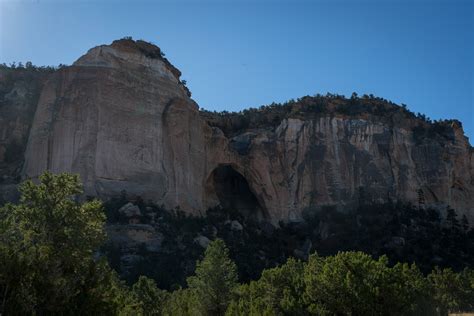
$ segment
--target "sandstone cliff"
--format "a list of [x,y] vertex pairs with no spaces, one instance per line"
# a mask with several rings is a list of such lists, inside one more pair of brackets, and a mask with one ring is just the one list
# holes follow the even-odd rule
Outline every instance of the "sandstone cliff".
[[473,151],[458,121],[430,123],[400,107],[383,100],[371,97],[345,99],[338,96],[308,97],[283,105],[229,114],[200,112],[187,89],[179,80],[180,72],[163,57],[159,48],[141,41],[121,40],[108,45],[95,47],[73,64],[52,74],[42,88],[25,151],[22,177],[35,178],[45,170],[81,173],[87,195],[109,198],[125,190],[130,196],[139,196],[170,208],[180,207],[184,211],[200,214],[210,207],[220,204],[238,209],[247,215],[267,219],[273,222],[300,220],[304,212],[313,210],[325,205],[334,205],[341,210],[356,206],[363,201],[402,200],[422,205],[431,205],[443,210],[449,205],[474,222],[474,160]]
[[[158,48],[148,47],[150,54],[144,53],[134,41],[116,41],[112,45],[93,48],[70,67],[60,70],[52,76],[43,89],[27,147],[24,173],[25,177],[36,177],[44,170],[76,172],[81,174],[85,185],[86,194],[107,197],[118,194],[122,190],[158,201],[166,201],[169,207],[181,201],[186,208],[193,202],[186,203],[187,197],[182,194],[192,185],[198,185],[186,177],[195,162],[193,154],[181,155],[180,160],[175,160],[173,149],[185,144],[187,149],[192,150],[191,138],[199,123],[195,118],[198,114],[197,106],[189,98],[186,90],[179,82],[179,72],[161,57]],[[169,129],[169,124],[175,124],[177,128]],[[179,169],[177,163],[183,164]]]
[[24,159],[24,153],[26,146],[30,129],[36,109],[39,97],[44,83],[53,69],[28,67],[26,68],[11,68],[0,65],[0,202],[7,200],[15,199],[17,194],[16,189],[16,185],[21,177],[21,170]]
[[[316,98],[307,98],[288,106],[289,112],[271,128],[269,123],[263,123],[267,128],[248,126],[231,137],[229,145],[234,147],[248,141],[246,152],[242,152],[234,163],[241,166],[255,191],[262,199],[264,208],[277,218],[286,219],[299,219],[302,211],[315,209],[323,205],[336,205],[340,210],[356,207],[360,203],[394,201],[398,200],[411,202],[422,207],[430,205],[444,211],[448,205],[473,219],[473,152],[458,121],[446,121],[432,124],[418,118],[399,107],[370,100],[357,100],[359,104],[369,103],[379,113],[371,114],[365,108],[359,113],[347,115],[340,110],[353,106],[350,101],[341,99],[325,100],[323,113],[311,112],[318,107]],[[222,124],[226,117],[220,117],[220,123],[223,128],[232,130],[232,123]],[[297,109],[306,103],[306,110]]]

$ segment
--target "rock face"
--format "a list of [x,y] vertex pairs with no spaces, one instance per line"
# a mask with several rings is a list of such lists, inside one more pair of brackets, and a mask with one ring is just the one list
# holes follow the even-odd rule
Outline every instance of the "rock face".
[[453,135],[451,141],[431,139],[425,139],[417,144],[412,130],[401,127],[391,126],[370,119],[323,116],[310,119],[286,118],[272,131],[261,132],[253,139],[248,153],[237,162],[247,174],[251,186],[263,202],[262,206],[275,218],[288,220],[299,219],[302,211],[324,205],[335,205],[342,209],[357,206],[361,199],[379,202],[400,200],[429,205],[444,209],[449,205],[473,218],[473,155],[469,145],[459,127],[453,126]]
[[178,205],[185,209],[198,205],[197,197],[188,193],[201,184],[194,176],[194,170],[202,170],[202,146],[204,139],[197,105],[189,98],[186,88],[179,82],[179,72],[161,57],[159,49],[143,42],[115,41],[111,46],[100,46],[92,49],[71,66],[54,74],[44,87],[33,124],[25,155],[24,176],[35,178],[45,170],[81,173],[87,195],[97,195],[105,198],[115,195],[124,190],[133,195],[140,195],[144,198],[163,202],[170,207]]
[[0,202],[15,199],[17,194],[16,190],[16,186],[21,176],[21,170],[24,160],[24,154],[31,126],[40,94],[44,83],[51,72],[49,69],[39,69],[30,67],[13,69],[1,66],[0,69]]
[[158,47],[141,41],[121,40],[108,45],[95,47],[73,64],[52,74],[42,89],[29,135],[22,172],[23,178],[36,178],[45,170],[80,173],[85,186],[85,194],[106,199],[126,190],[129,195],[139,196],[170,208],[178,207],[187,212],[202,214],[207,208],[222,204],[239,210],[250,216],[267,219],[273,222],[301,220],[303,213],[327,205],[333,205],[342,210],[357,206],[362,200],[378,202],[399,200],[444,209],[449,205],[474,222],[474,153],[458,121],[447,121],[433,124],[414,116],[403,108],[375,98],[307,97],[289,104],[237,114],[216,114],[200,111],[179,78],[180,72],[164,59]]

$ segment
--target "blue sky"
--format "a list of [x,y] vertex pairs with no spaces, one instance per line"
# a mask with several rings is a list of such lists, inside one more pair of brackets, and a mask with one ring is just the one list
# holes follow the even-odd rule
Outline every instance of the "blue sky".
[[466,133],[474,144],[474,1],[449,0],[309,1],[258,0],[252,1],[225,0],[217,1],[122,1],[114,0],[92,1],[0,0],[0,62],[30,61],[38,65],[70,64],[90,48],[126,36],[148,40],[160,46],[172,63],[180,69],[199,106],[212,110],[236,110],[313,94],[330,92],[349,95],[353,92],[372,94],[400,103],[406,103],[411,111],[424,113],[432,119],[455,118],[462,121]]

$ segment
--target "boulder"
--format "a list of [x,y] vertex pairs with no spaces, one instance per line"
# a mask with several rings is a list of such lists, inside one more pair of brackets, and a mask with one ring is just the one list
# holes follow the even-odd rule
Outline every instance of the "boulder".
[[196,243],[203,248],[207,248],[210,242],[209,238],[205,237],[206,236],[198,235],[194,240],[195,244]]
[[231,230],[236,231],[241,231],[243,230],[243,226],[236,220],[232,220],[230,224]]
[[119,214],[127,218],[135,217],[139,217],[141,216],[141,212],[138,206],[135,205],[130,202],[123,206],[118,210]]

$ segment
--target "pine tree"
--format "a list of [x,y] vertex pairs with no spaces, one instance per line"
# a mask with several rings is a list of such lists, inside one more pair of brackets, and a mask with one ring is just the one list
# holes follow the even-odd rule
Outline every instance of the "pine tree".
[[237,268],[235,264],[229,257],[228,250],[222,240],[217,239],[208,245],[203,260],[197,262],[195,276],[188,278],[189,288],[195,292],[197,300],[204,315],[224,315],[228,305],[231,300],[238,283]]
[[447,222],[452,229],[459,229],[459,222],[457,218],[457,214],[455,210],[451,208],[448,208],[447,210],[447,214],[446,218]]
[[132,294],[137,302],[138,301],[141,308],[145,316],[152,315],[161,315],[164,303],[166,300],[169,294],[165,291],[158,289],[154,280],[151,279],[144,276],[140,276],[137,282],[133,285],[132,290]]
[[417,191],[418,199],[418,205],[419,209],[424,209],[425,207],[425,198],[424,193],[422,189],[420,189]]
[[461,222],[462,227],[465,233],[466,232],[467,232],[469,228],[469,222],[465,214],[463,214]]

